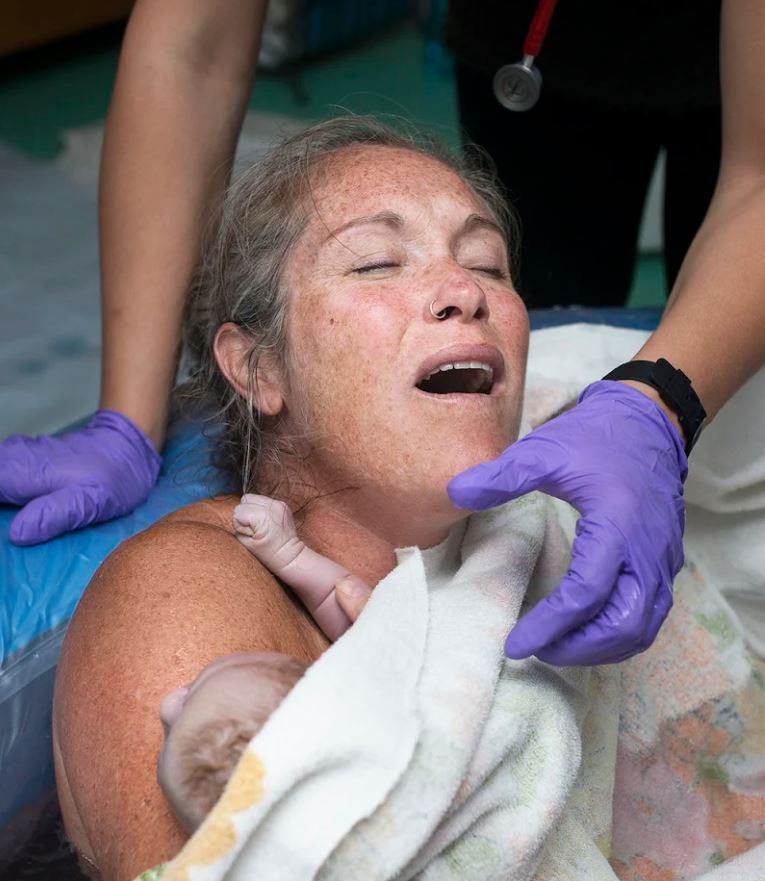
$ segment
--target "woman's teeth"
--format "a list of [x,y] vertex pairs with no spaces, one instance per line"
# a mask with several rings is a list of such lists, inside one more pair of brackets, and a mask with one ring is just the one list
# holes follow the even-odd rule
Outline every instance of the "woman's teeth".
[[481,369],[486,375],[486,379],[490,384],[493,380],[493,368],[488,364],[481,362],[463,361],[465,362],[453,362],[442,365],[429,373],[424,379],[427,380],[439,372],[456,369]]
[[432,394],[450,394],[454,393],[471,394],[477,393],[490,394],[492,389],[494,372],[492,367],[485,362],[471,361],[446,363],[433,370],[422,380],[416,385],[419,390]]

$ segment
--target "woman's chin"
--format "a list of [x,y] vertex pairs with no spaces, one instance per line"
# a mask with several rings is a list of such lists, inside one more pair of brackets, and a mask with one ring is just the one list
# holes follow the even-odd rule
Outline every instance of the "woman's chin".
[[421,511],[426,510],[437,516],[446,516],[450,519],[459,519],[469,513],[453,505],[447,493],[447,486],[452,479],[471,467],[497,458],[511,441],[487,444],[462,451],[456,456],[452,450],[450,455],[434,456],[424,463],[421,472],[421,479],[410,482],[407,487],[408,504]]
[[477,444],[471,444],[469,448],[464,448],[455,455],[450,455],[444,462],[439,471],[447,483],[454,477],[466,470],[484,462],[490,461],[497,458],[514,439],[504,434],[499,438],[487,438],[485,443]]

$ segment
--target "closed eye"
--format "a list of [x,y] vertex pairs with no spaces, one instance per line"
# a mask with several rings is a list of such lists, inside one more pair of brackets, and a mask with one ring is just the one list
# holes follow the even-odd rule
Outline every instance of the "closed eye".
[[391,262],[378,262],[358,267],[352,270],[355,273],[360,274],[369,273],[378,270],[397,268],[400,264]]
[[481,272],[488,275],[493,278],[500,279],[504,279],[508,278],[508,274],[500,267],[495,267],[477,266],[470,269],[473,271]]

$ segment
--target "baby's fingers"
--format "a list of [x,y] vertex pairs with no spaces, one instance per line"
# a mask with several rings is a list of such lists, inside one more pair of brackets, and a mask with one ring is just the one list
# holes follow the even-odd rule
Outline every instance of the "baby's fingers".
[[240,500],[234,509],[233,516],[235,521],[245,523],[254,517],[258,518],[263,516],[258,505]]
[[[235,507],[233,514],[233,524],[237,533],[252,536],[265,535],[272,521],[267,506],[256,501],[243,501]],[[244,499],[249,499],[245,495]]]
[[241,520],[248,521],[252,525],[262,529],[272,526],[285,533],[291,535],[296,531],[290,507],[283,501],[269,497],[249,493],[242,496],[240,503],[235,510]]

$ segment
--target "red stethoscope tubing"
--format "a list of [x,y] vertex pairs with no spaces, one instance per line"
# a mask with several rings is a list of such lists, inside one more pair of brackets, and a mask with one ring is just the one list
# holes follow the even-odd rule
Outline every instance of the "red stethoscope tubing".
[[554,12],[557,0],[540,0],[524,41],[523,48],[524,55],[528,55],[536,57],[540,52],[548,30],[550,22]]

